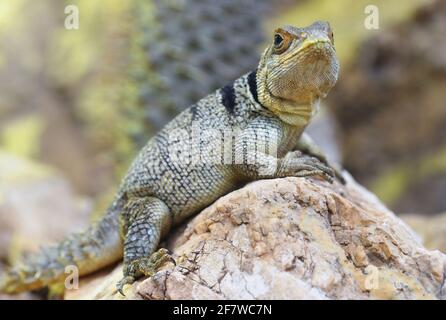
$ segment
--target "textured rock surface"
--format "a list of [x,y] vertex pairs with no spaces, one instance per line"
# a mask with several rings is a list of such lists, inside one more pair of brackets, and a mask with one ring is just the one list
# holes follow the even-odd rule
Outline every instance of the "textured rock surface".
[[[418,238],[406,224],[383,206],[374,196],[351,180],[346,187],[319,181],[300,178],[287,178],[255,182],[220,199],[177,231],[164,245],[174,251],[178,266],[166,265],[151,278],[140,281],[126,289],[126,299],[269,299],[408,299],[441,298],[444,293],[441,289],[444,279],[446,257],[438,251],[429,251],[422,246]],[[120,295],[115,293],[114,286],[122,271],[119,265],[114,271],[105,275],[94,275],[81,281],[79,290],[67,292],[66,299],[121,299]]]

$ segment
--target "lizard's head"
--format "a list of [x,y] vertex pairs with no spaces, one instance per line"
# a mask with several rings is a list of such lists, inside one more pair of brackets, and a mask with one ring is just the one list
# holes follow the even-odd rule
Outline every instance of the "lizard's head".
[[295,124],[306,124],[314,113],[320,97],[325,97],[338,80],[339,64],[335,53],[333,35],[330,25],[326,22],[318,21],[307,27],[301,28],[286,26],[276,29],[270,46],[264,51],[258,67],[256,83],[259,102],[281,117],[284,121]]

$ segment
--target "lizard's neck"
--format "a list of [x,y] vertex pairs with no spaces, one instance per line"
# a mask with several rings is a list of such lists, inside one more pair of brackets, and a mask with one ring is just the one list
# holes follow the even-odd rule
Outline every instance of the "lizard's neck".
[[276,108],[272,107],[268,108],[279,118],[284,122],[292,126],[306,127],[314,116],[316,115],[319,109],[319,98],[313,102],[308,104],[301,104],[290,103],[282,100],[280,105],[274,104],[274,106],[279,106]]
[[260,71],[256,70],[248,74],[248,83],[251,94],[256,102],[269,110],[285,123],[295,127],[305,128],[317,113],[319,109],[320,99],[317,98],[308,103],[300,104],[290,100],[281,99],[274,96],[268,92],[266,84],[259,83],[263,77],[262,76],[258,77],[257,74]]

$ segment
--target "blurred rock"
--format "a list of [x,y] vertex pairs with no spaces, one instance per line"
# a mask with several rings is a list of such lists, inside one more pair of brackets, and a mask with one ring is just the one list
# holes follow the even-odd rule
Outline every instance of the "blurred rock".
[[90,209],[86,202],[82,203],[74,194],[69,185],[61,176],[47,167],[36,164],[18,157],[13,156],[0,150],[0,259],[15,260],[23,252],[35,250],[41,245],[59,240],[68,233],[84,228],[87,224]]
[[326,107],[325,105],[322,105],[321,109],[317,116],[314,118],[306,129],[306,131],[311,137],[314,141],[321,149],[324,153],[327,158],[332,162],[341,164],[342,160],[339,140],[338,137],[338,131],[336,118],[333,115]]
[[[446,98],[446,13],[446,1],[432,1],[420,9],[407,21],[388,29],[382,29],[360,45],[355,61],[351,67],[345,69],[338,84],[328,98],[330,107],[334,110],[339,124],[340,137],[343,145],[342,156],[345,165],[360,182],[370,187],[377,195],[398,212],[424,212],[431,213],[445,211],[444,187],[437,192],[432,190],[432,179],[438,181],[437,186],[446,185],[446,109],[444,105]],[[417,206],[408,208],[406,204],[410,198],[417,199],[410,204]]]
[[427,217],[425,215],[415,214],[409,214],[401,215],[400,217],[419,234],[422,238],[425,246],[430,249],[437,249],[446,254],[446,213],[436,215]]
[[[418,238],[409,227],[381,204],[376,197],[357,184],[349,177],[347,187],[311,179],[291,178],[257,181],[220,199],[174,233],[163,245],[173,250],[178,266],[168,264],[151,277],[126,288],[126,299],[375,299],[433,299],[446,297],[441,291],[445,278],[446,256],[438,251],[428,251],[420,243]],[[66,299],[123,299],[115,290],[116,281],[121,277],[121,266],[117,266],[113,272],[90,277],[82,282],[79,290],[67,292]]]
[[10,295],[0,294],[0,300],[39,300],[39,297],[36,296],[31,293],[21,293],[23,294],[14,295]]
[[[446,172],[441,167],[440,170],[436,171],[436,167],[432,167],[431,174],[419,177],[417,174],[413,180],[409,178],[407,187],[402,191],[394,205],[395,209],[399,212],[418,212],[426,216],[435,216],[445,210],[446,206],[446,199],[445,195],[446,185]],[[415,164],[412,168],[414,172],[416,172],[421,169]],[[444,162],[443,166],[446,166],[446,159],[445,157]]]

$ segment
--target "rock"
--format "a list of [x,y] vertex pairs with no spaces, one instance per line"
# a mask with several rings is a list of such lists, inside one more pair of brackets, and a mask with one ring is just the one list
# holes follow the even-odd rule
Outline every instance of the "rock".
[[430,249],[437,249],[446,254],[446,213],[429,216],[417,214],[407,214],[399,216],[422,237],[425,246]]
[[40,298],[39,297],[34,295],[31,293],[25,292],[27,293],[16,294],[18,295],[12,295],[0,294],[0,300],[40,300]]
[[37,250],[39,246],[60,240],[68,233],[82,229],[87,225],[90,208],[81,204],[64,178],[49,168],[6,153],[0,150],[0,258],[14,260],[23,252]]
[[[153,277],[139,281],[126,288],[126,299],[396,299],[437,299],[446,297],[442,284],[445,276],[446,256],[438,251],[429,251],[421,245],[419,237],[400,219],[382,205],[375,196],[357,184],[350,178],[346,187],[336,183],[332,185],[316,179],[290,178],[258,181],[250,184],[221,198],[172,234],[163,245],[173,251],[178,265],[168,264],[159,270]],[[82,281],[78,290],[67,292],[66,299],[109,299],[122,298],[113,287],[121,275],[121,266],[117,266],[111,273],[91,277]]]

